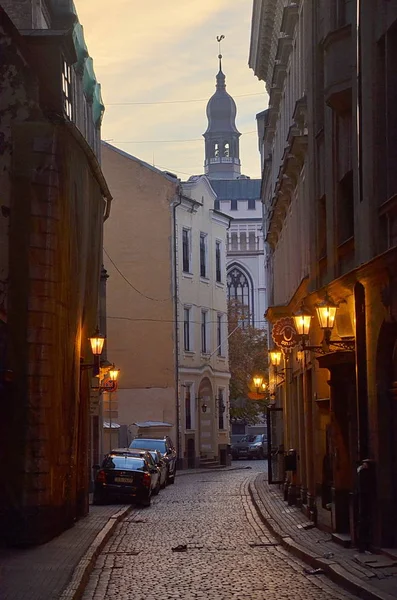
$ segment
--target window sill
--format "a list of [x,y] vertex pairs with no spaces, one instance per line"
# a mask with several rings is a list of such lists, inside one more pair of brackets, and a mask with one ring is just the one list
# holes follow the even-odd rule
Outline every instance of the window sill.
[[183,351],[186,356],[193,356],[195,355],[195,351],[187,350],[183,349],[185,350]]
[[210,358],[211,355],[210,352],[201,352],[201,356],[204,358]]
[[209,278],[200,276],[200,280],[201,282],[206,284],[208,285],[210,281]]
[[185,278],[192,279],[193,277],[193,273],[183,271],[182,274],[183,277]]
[[216,281],[216,287],[221,288],[219,289],[223,289],[224,287],[224,283],[222,281],[218,282],[220,281]]

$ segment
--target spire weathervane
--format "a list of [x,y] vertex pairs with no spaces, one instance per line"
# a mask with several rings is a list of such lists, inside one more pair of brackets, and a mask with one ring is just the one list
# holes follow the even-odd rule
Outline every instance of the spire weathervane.
[[221,35],[216,37],[216,38],[218,42],[219,54],[218,53],[219,63],[219,67],[220,71],[222,70],[221,67],[221,61],[222,57],[221,50],[221,43],[224,38],[225,40],[225,36],[223,34]]

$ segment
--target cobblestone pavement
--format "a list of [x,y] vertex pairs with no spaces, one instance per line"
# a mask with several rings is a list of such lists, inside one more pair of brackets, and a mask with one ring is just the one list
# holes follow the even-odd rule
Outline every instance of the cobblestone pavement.
[[[262,461],[254,461],[251,470],[242,469],[238,471],[203,473],[177,478],[175,485],[168,487],[153,501],[152,506],[126,518],[117,528],[98,559],[83,596],[83,600],[258,600],[351,600],[355,598],[322,575],[309,575],[304,572],[305,564],[293,557],[280,546],[261,522],[250,499],[248,485],[265,465]],[[173,552],[172,547],[187,545],[186,551]]]

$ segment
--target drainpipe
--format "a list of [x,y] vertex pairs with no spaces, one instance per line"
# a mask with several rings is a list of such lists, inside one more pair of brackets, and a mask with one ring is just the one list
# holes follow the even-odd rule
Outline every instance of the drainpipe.
[[181,205],[182,201],[182,195],[180,186],[178,186],[177,195],[178,193],[178,201],[173,203],[173,254],[174,288],[173,292],[174,302],[175,337],[175,371],[176,393],[177,441],[177,448],[178,466],[180,467],[183,461],[181,455],[181,450],[182,446],[181,441],[181,420],[180,416],[181,409],[180,405],[179,366],[179,321],[178,323],[179,314],[178,305],[179,301],[178,278],[178,257],[177,252],[178,246],[176,213],[177,207]]

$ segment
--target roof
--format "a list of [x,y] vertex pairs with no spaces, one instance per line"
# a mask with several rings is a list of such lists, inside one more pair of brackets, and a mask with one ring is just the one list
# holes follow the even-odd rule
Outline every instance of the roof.
[[143,422],[137,422],[133,424],[137,426],[140,428],[159,427],[174,427],[171,423],[155,421],[147,421]]
[[211,179],[211,185],[216,193],[218,200],[230,200],[235,199],[239,200],[260,199],[261,181],[260,179],[243,179],[215,180]]

